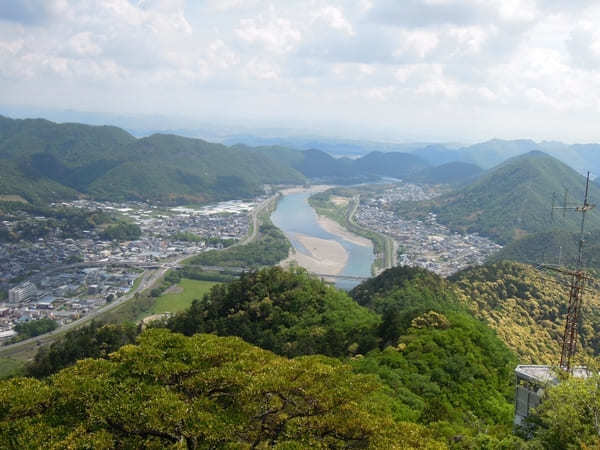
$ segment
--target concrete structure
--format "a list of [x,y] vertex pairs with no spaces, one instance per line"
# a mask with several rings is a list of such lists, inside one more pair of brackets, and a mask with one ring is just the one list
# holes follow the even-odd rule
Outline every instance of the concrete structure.
[[9,303],[19,303],[23,302],[32,298],[37,294],[37,290],[36,286],[32,283],[27,281],[9,290]]
[[[557,385],[559,382],[556,371],[561,369],[551,366],[529,365],[519,365],[515,370],[516,382],[514,426],[527,426],[526,419],[532,414],[534,409],[543,401],[543,396],[546,389],[550,386]],[[589,376],[589,372],[587,368],[583,367],[576,367],[572,369],[572,375],[581,378],[585,378]]]

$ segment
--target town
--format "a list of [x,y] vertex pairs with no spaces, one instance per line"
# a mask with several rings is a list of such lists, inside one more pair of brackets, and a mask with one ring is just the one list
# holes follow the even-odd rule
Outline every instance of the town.
[[417,201],[428,200],[439,195],[443,191],[431,186],[421,186],[408,183],[404,183],[388,189],[375,197],[362,200],[355,215],[356,222],[363,227],[373,230],[393,238],[398,247],[397,256],[397,265],[402,265],[425,268],[442,276],[448,276],[467,267],[483,264],[487,258],[502,248],[499,244],[477,234],[460,234],[452,231],[438,222],[435,214],[429,212],[424,220],[407,220],[400,217],[393,211],[392,204],[396,201]]
[[[64,325],[96,310],[130,291],[142,271],[136,268],[227,246],[244,238],[249,232],[249,212],[265,199],[258,198],[251,201],[229,201],[207,206],[162,208],[144,203],[134,202],[119,203],[78,200],[51,206],[80,208],[92,211],[100,210],[117,216],[140,227],[142,233],[139,239],[125,242],[103,240],[97,230],[85,230],[82,239],[62,238],[52,235],[32,242],[23,240],[16,242],[0,243],[0,287],[6,294],[5,301],[0,304],[0,343],[15,339],[17,325],[44,318],[52,319],[59,325]],[[14,225],[9,220],[2,224],[9,229]]]

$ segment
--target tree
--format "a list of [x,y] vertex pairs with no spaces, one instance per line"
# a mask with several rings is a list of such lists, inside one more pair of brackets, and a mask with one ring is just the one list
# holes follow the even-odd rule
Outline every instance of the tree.
[[536,411],[537,417],[535,421],[540,423],[537,428],[535,441],[541,443],[545,449],[565,449],[596,448],[600,447],[600,375],[598,362],[591,361],[588,365],[589,370],[586,378],[581,378],[570,376],[563,376],[561,382],[557,385],[549,388],[542,402]]
[[142,333],[137,345],[124,346],[107,360],[81,360],[73,367],[64,369],[46,382],[17,378],[0,383],[0,440],[9,448],[214,448],[218,447],[253,448],[300,448],[313,447],[340,448],[419,448],[441,449],[446,447],[432,438],[420,425],[394,422],[389,405],[393,403],[375,377],[354,374],[349,366],[321,356],[306,357],[290,360],[252,346],[237,338],[222,338],[211,335],[182,336],[159,328]]
[[334,288],[311,276],[302,269],[287,271],[279,267],[273,267],[249,274],[245,274],[241,278],[226,285],[217,285],[202,299],[194,302],[190,308],[172,318],[167,325],[169,329],[189,335],[199,332],[210,333],[226,336],[238,336],[249,342],[282,355],[291,356],[322,354],[330,356],[341,356],[358,351],[363,353],[376,347],[376,331],[380,320],[377,315],[355,303],[347,294]]

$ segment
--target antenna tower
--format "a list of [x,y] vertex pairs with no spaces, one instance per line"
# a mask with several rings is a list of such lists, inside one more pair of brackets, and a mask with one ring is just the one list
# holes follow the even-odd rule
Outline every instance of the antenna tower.
[[553,195],[552,218],[555,210],[563,210],[563,217],[568,210],[577,212],[581,214],[580,235],[578,246],[578,252],[575,270],[573,270],[558,266],[542,265],[541,267],[563,274],[570,278],[568,286],[570,291],[566,322],[562,342],[562,349],[560,363],[560,367],[566,371],[570,371],[572,359],[576,352],[576,348],[578,339],[578,328],[584,291],[586,282],[594,280],[583,269],[583,254],[585,222],[586,213],[596,206],[589,203],[590,172],[587,173],[585,194],[583,205],[569,205],[567,202],[568,191],[565,190],[565,194],[563,206],[555,206],[556,195]]

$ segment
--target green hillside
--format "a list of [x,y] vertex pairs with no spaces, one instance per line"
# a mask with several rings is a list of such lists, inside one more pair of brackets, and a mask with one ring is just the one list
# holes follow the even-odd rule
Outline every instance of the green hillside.
[[[558,264],[560,259],[560,264],[572,267],[576,266],[580,233],[555,230],[547,232],[533,234],[513,242],[491,257],[493,261],[511,260],[535,264]],[[585,234],[585,242],[582,261],[584,267],[600,269],[600,229]]]
[[203,141],[170,135],[155,135],[138,140],[117,127],[101,127],[76,124],[57,124],[44,120],[16,120],[0,117],[0,158],[3,162],[0,176],[0,195],[19,195],[31,202],[37,202],[76,197],[82,194],[98,199],[123,200],[149,200],[175,203],[200,202],[249,197],[261,193],[263,184],[302,183],[305,179],[299,172],[283,164],[258,154]]
[[464,184],[471,182],[484,172],[478,165],[464,162],[450,162],[438,166],[425,168],[407,177],[408,181],[419,183],[434,184],[444,184],[457,185]]
[[[412,203],[399,203],[398,208],[400,214],[421,214],[426,211],[430,210],[437,214],[439,221],[453,229],[463,232],[476,232],[489,237],[503,244],[507,244],[526,235],[555,229],[573,231],[578,230],[580,218],[576,213],[554,214],[554,221],[551,216],[552,194],[557,192],[559,199],[567,188],[570,200],[578,204],[583,201],[585,186],[585,178],[566,165],[552,157],[540,152],[532,152],[512,159],[480,176],[476,181],[461,189],[428,202]],[[587,217],[588,229],[600,228],[600,212],[594,209]],[[600,188],[591,186],[591,198],[600,198]]]
[[[378,312],[383,316],[380,335],[384,343],[394,343],[399,337],[397,330],[409,327],[413,318],[432,310],[450,316],[464,312],[468,312],[491,327],[502,341],[515,353],[522,364],[556,364],[560,354],[560,345],[568,301],[568,289],[554,280],[552,273],[542,273],[530,265],[504,261],[462,271],[447,280],[423,269],[404,267],[390,269],[356,287],[349,293],[358,303]],[[594,286],[586,292],[579,348],[585,349],[583,355],[600,356],[600,291]]]
[[[539,417],[544,426],[536,428],[526,442],[513,434],[514,367],[518,363],[556,363],[566,295],[554,284],[543,281],[532,267],[511,262],[472,268],[446,280],[424,270],[401,267],[390,269],[350,292],[354,299],[300,270],[264,269],[226,285],[217,286],[185,311],[140,333],[139,327],[90,326],[69,333],[47,351],[43,349],[25,372],[40,378],[16,378],[0,381],[0,440],[5,448],[225,448],[305,448],[309,447],[399,449],[483,449],[595,448],[597,437],[587,407],[597,408],[597,377],[584,386],[566,378],[558,388],[550,388]],[[588,355],[600,350],[598,297],[586,297],[580,339]],[[571,432],[574,423],[579,434]]]
[[[553,274],[536,271],[533,266],[510,262],[501,262],[466,270],[453,276],[450,280],[459,293],[461,300],[475,316],[485,321],[512,350],[516,352],[522,364],[557,364],[560,357],[560,348],[568,302],[568,290],[564,285],[553,281]],[[584,351],[578,356],[592,355],[600,356],[600,296],[597,285],[586,291],[579,337],[580,341],[579,349]]]
[[250,147],[243,145],[238,145],[233,148],[254,152],[294,169],[298,171],[308,178],[317,179],[325,179],[329,181],[344,184],[382,177],[404,178],[429,167],[429,163],[419,156],[408,153],[375,151],[356,159],[343,158],[336,158],[325,152],[317,149],[301,150],[294,150],[289,148],[277,146],[259,147]]
[[358,172],[368,174],[397,178],[404,178],[429,166],[427,162],[418,156],[412,154],[399,152],[392,152],[384,153],[375,151],[368,154],[360,158],[353,161],[353,166]]

